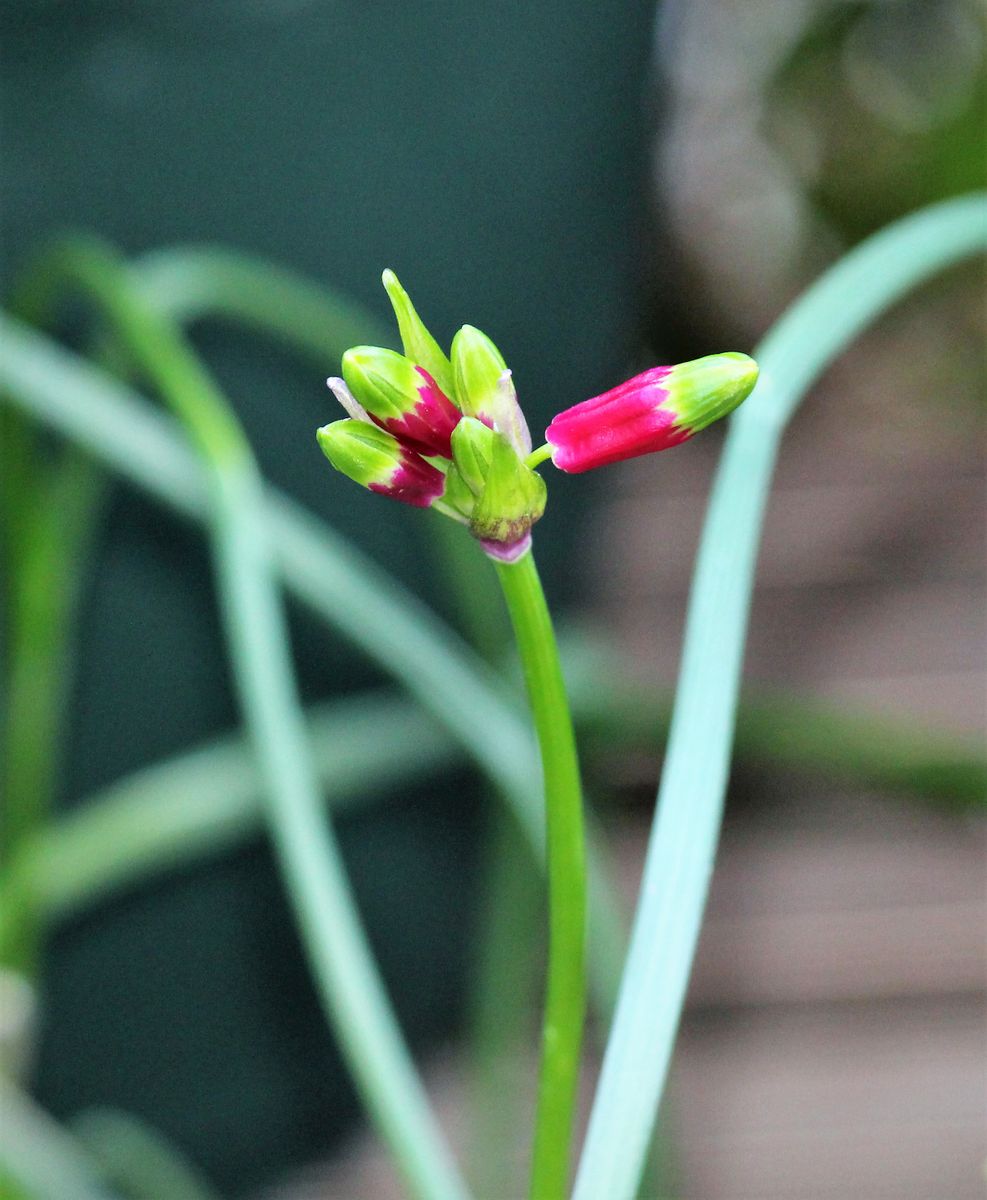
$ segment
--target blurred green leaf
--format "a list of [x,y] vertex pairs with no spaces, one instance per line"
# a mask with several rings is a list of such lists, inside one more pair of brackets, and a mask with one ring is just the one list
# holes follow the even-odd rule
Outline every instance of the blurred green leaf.
[[271,336],[303,352],[325,370],[333,370],[347,348],[365,343],[388,347],[396,345],[397,333],[383,326],[374,315],[349,299],[262,258],[214,246],[184,246],[147,253],[134,264],[134,285],[146,302],[172,320],[185,323],[204,318],[230,320]]
[[266,823],[323,1009],[369,1113],[410,1190],[422,1200],[459,1200],[467,1194],[409,1053],[368,942],[333,831],[321,805],[299,706],[285,616],[264,521],[264,490],[248,443],[232,408],[178,329],[143,300],[132,284],[128,266],[110,248],[91,238],[76,238],[53,245],[28,277],[35,287],[34,308],[44,310],[63,290],[77,291],[97,307],[138,373],[154,384],[195,445],[207,485],[207,516],[228,653],[241,707],[263,771]]
[[218,1194],[198,1169],[170,1142],[140,1119],[130,1114],[111,1109],[86,1109],[71,1122],[72,1132],[88,1150],[106,1178],[131,1200],[219,1200]]
[[32,1200],[121,1200],[116,1192],[106,1187],[99,1165],[82,1145],[38,1106],[27,1094],[0,1077],[0,1186],[7,1180]]
[[[230,735],[126,777],[44,827],[25,843],[4,875],[0,895],[0,946],[4,945],[19,896],[29,889],[47,920],[56,921],[143,878],[223,852],[263,829],[262,791],[265,785],[255,752],[242,735]],[[309,713],[308,735],[325,800],[335,812],[374,801],[461,758],[461,753],[433,719],[399,698],[378,693],[319,705]]]

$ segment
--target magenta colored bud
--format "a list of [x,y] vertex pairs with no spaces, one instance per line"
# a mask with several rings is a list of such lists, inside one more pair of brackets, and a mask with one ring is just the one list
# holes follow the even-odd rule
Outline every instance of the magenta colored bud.
[[652,368],[603,394],[576,405],[554,417],[546,432],[555,466],[564,471],[576,473],[672,447],[684,441],[715,420],[728,414],[751,393],[758,375],[755,362],[743,354],[726,353],[672,366]]
[[342,361],[343,377],[356,402],[375,423],[421,454],[451,458],[450,438],[461,414],[427,371],[402,355],[390,350],[373,347],[356,347],[344,353]]
[[369,490],[416,507],[428,508],[443,495],[446,479],[441,471],[383,429],[358,419],[337,421],[318,430],[317,437],[323,452],[335,468]]

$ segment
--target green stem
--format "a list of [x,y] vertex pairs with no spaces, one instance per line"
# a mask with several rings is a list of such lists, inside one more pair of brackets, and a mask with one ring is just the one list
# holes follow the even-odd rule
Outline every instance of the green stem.
[[[23,842],[43,826],[51,808],[58,776],[60,738],[74,650],[74,618],[81,590],[83,567],[101,493],[100,476],[90,459],[73,446],[62,447],[51,466],[35,431],[21,424],[22,418],[9,412],[0,431],[0,506],[4,513],[3,545],[5,586],[6,697],[0,724],[0,797],[0,849],[5,864],[15,859]],[[16,927],[15,937],[0,952],[0,962],[27,976],[35,972],[39,956],[42,918],[29,891],[7,923]]]
[[90,461],[70,447],[52,469],[41,471],[32,492],[35,504],[24,516],[18,551],[10,565],[10,594],[8,690],[3,762],[0,771],[4,801],[0,815],[0,841],[6,854],[12,854],[21,838],[33,832],[46,818],[56,774],[55,744],[62,711],[70,645],[67,629],[78,590],[79,568],[99,491],[99,479]]
[[548,966],[541,1069],[538,1094],[530,1194],[533,1200],[561,1200],[567,1188],[570,1144],[578,1085],[581,1043],[586,1003],[586,861],[580,777],[574,732],[552,622],[534,560],[530,552],[515,563],[496,565],[515,634],[541,754],[545,801],[549,906]]
[[[482,905],[473,942],[467,1037],[471,1125],[467,1139],[471,1182],[477,1196],[495,1200],[516,1192],[512,1148],[517,1140],[527,1052],[527,1022],[536,968],[534,941],[541,919],[541,882],[508,798],[488,785],[483,852],[480,889]],[[429,521],[444,588],[455,614],[455,623],[485,662],[501,666],[510,637],[507,615],[497,589],[492,586],[493,566],[477,542],[449,520]]]
[[550,443],[546,443],[530,453],[525,460],[525,463],[529,468],[534,469],[551,457],[553,448]]

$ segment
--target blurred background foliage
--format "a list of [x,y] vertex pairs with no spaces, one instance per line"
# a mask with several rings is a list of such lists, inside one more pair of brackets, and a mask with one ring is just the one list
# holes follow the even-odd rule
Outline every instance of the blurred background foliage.
[[[352,0],[174,0],[171,4],[7,0],[0,7],[4,173],[0,186],[0,251],[6,295],[33,253],[64,228],[92,230],[133,255],[177,243],[222,243],[268,256],[354,299],[368,330],[388,326],[379,269],[393,266],[442,341],[466,320],[492,333],[511,365],[534,432],[558,409],[608,387],[642,361],[671,361],[731,344],[746,350],[804,284],[859,238],[921,204],[984,185],[985,19],[977,0],[834,3],[811,0],[588,3],[361,5]],[[57,925],[44,958],[42,1015],[32,1082],[40,1102],[62,1119],[99,1106],[127,1111],[165,1133],[229,1195],[245,1195],[322,1154],[355,1123],[357,1104],[319,1013],[267,849],[256,839],[224,856],[153,879]],[[126,486],[109,488],[86,562],[57,805],[62,814],[114,780],[237,725],[202,538]],[[384,972],[413,1045],[433,1048],[461,1024],[483,859],[484,801],[472,775],[455,768],[435,783],[393,787],[389,804],[349,815],[340,823],[347,860]],[[362,503],[350,484],[327,470],[312,435],[333,412],[323,376],[261,337],[209,321],[194,337],[236,405],[266,476],[361,545],[455,622],[458,604],[436,584],[436,550],[414,513]],[[559,478],[537,539],[552,600],[583,606],[592,581],[585,552],[602,480]],[[305,700],[353,695],[382,676],[302,613],[292,611],[296,661]],[[59,312],[61,335],[84,348],[90,328],[76,305]],[[614,736],[605,723],[588,771],[603,791]],[[771,762],[774,714],[761,729],[763,756]],[[971,395],[969,365],[957,367],[956,392]],[[758,770],[756,712],[752,752],[740,771]],[[806,761],[827,740],[797,742]]]
[[[653,144],[653,190],[657,213],[650,232],[660,255],[651,263],[651,288],[663,287],[669,256],[677,286],[692,281],[697,290],[685,313],[700,334],[709,320],[747,337],[766,326],[789,299],[844,249],[901,215],[935,200],[983,186],[987,169],[983,148],[987,79],[985,14],[976,0],[762,0],[701,0],[659,6],[655,121],[660,135]],[[658,308],[663,319],[683,319],[679,286],[664,292],[676,302]]]

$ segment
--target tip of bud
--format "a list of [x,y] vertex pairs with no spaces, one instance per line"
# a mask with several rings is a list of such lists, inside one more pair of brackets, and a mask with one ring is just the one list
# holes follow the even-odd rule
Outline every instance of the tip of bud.
[[758,379],[759,369],[755,360],[745,354],[737,352],[727,352],[718,356],[722,361],[722,367],[725,378],[729,379],[737,390],[744,392],[745,398],[752,391]]
[[392,269],[388,268],[382,272],[381,279],[397,320],[404,353],[410,360],[427,370],[445,394],[450,396],[454,393],[450,361],[419,316],[410,298]]
[[322,451],[337,470],[369,490],[417,507],[430,507],[442,494],[445,485],[443,473],[380,427],[357,420],[339,420],[317,430],[317,440]]
[[726,416],[748,397],[755,385],[758,377],[757,363],[747,355],[736,352],[725,352],[677,365],[669,371],[665,384],[669,395],[668,409],[675,414],[677,426],[691,435]]
[[350,347],[344,353],[341,361],[345,371],[347,365],[367,366],[397,362],[402,356],[391,349],[366,345]]
[[487,335],[468,323],[460,328],[452,342],[452,364],[457,399],[464,414],[479,419],[505,436],[520,456],[526,456],[531,450],[530,434],[518,402],[510,371],[497,347]]

